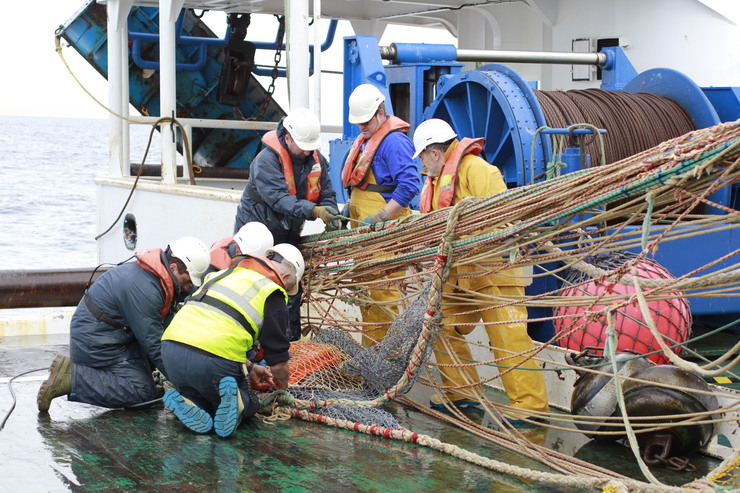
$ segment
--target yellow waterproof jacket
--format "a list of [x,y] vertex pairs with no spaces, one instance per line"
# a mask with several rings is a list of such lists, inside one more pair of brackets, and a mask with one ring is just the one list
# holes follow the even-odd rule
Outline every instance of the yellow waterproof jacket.
[[246,353],[257,339],[264,320],[264,309],[266,300],[274,291],[279,290],[284,294],[287,303],[287,295],[284,289],[265,276],[255,271],[237,266],[232,272],[213,282],[208,282],[220,276],[221,272],[216,272],[207,276],[204,283],[177,313],[163,335],[161,340],[171,340],[192,346],[229,360],[242,363],[246,362]]
[[[464,156],[458,167],[455,191],[452,206],[467,196],[489,197],[506,190],[506,186],[499,169],[473,153]],[[524,286],[527,282],[523,275],[523,269],[519,267],[502,270],[496,273],[482,275],[482,273],[496,268],[509,260],[500,258],[492,258],[484,263],[466,266],[459,266],[451,271],[449,281],[464,289],[477,291],[489,286]],[[434,194],[432,198],[432,209],[436,210],[441,188],[436,182],[438,177],[433,180],[434,184]],[[446,151],[445,158],[448,159],[459,142],[455,140]]]

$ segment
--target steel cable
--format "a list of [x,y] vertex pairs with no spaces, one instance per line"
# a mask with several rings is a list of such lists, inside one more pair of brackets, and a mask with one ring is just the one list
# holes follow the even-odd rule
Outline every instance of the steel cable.
[[[604,140],[607,163],[616,162],[695,129],[690,116],[675,101],[646,93],[630,93],[597,89],[564,91],[534,91],[545,116],[548,126],[555,128],[563,128],[575,123],[586,123],[608,130]],[[598,143],[592,142],[586,145],[586,150],[592,157],[599,155]]]

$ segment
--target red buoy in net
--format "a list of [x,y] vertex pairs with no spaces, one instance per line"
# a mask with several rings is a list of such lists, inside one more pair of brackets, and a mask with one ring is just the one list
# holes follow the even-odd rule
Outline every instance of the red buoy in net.
[[[568,298],[568,306],[559,306],[554,309],[555,334],[561,337],[558,343],[563,347],[580,352],[587,348],[603,348],[606,338],[607,326],[606,307],[621,305],[614,313],[615,332],[618,340],[617,351],[633,351],[640,354],[655,353],[645,356],[656,364],[670,363],[668,359],[660,350],[660,346],[648,328],[636,299],[626,306],[622,303],[636,292],[632,284],[603,283],[572,269],[572,273],[566,280],[566,287],[559,296]],[[669,347],[686,341],[690,335],[692,321],[688,301],[679,293],[668,293],[661,299],[648,301],[650,316]],[[612,270],[635,257],[632,253],[618,252],[591,257],[587,262],[604,270]],[[648,259],[641,259],[636,264],[638,277],[649,279],[673,279],[672,275],[656,262]],[[620,299],[606,301],[601,298],[616,295]],[[679,355],[682,346],[676,346],[672,349]]]

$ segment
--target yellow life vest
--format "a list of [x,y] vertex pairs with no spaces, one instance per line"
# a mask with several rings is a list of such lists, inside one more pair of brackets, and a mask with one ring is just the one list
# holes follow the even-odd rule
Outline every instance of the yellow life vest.
[[213,273],[206,277],[205,282],[177,313],[163,335],[161,340],[171,340],[192,346],[229,360],[242,363],[246,362],[246,353],[252,346],[259,335],[264,319],[264,309],[267,298],[277,290],[281,291],[287,304],[288,298],[286,292],[272,280],[255,271],[238,266],[225,276],[222,272]]

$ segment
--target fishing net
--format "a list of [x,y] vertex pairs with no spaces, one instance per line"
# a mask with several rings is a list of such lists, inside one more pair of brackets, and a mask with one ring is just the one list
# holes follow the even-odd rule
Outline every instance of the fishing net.
[[[608,327],[618,311],[634,305],[644,319],[639,332],[629,335],[633,345],[649,332],[657,342],[649,347],[672,364],[707,377],[724,373],[738,362],[737,346],[715,362],[697,364],[679,357],[681,338],[689,337],[688,298],[740,298],[740,268],[735,260],[738,250],[714,251],[688,272],[673,278],[650,259],[661,246],[686,238],[720,233],[740,227],[740,212],[712,201],[713,194],[727,187],[736,191],[740,176],[740,124],[731,123],[686,134],[617,163],[581,170],[484,198],[470,196],[450,208],[388,222],[308,237],[302,246],[306,259],[304,323],[319,329],[310,341],[308,366],[300,366],[288,396],[278,399],[280,407],[290,407],[293,417],[318,421],[329,415],[336,426],[421,443],[401,430],[383,407],[388,401],[403,395],[415,382],[438,392],[451,413],[450,422],[542,462],[559,473],[538,479],[554,484],[605,485],[610,477],[628,485],[628,480],[602,468],[537,446],[509,428],[501,418],[520,411],[489,391],[506,375],[518,371],[506,358],[535,362],[554,386],[573,370],[565,362],[542,357],[543,346],[512,353],[489,336],[513,323],[526,323],[531,329],[548,323],[565,327],[540,342],[564,346],[578,329],[595,321]],[[388,336],[373,346],[363,346],[363,336],[369,328],[356,309],[374,303],[366,291],[377,288],[398,290],[401,316],[388,318]],[[529,283],[525,297],[503,290],[483,295],[469,286],[489,275],[509,276],[514,284]],[[461,414],[447,396],[454,390],[480,402],[485,418],[477,425]],[[552,412],[539,414],[554,428],[576,432],[577,417]],[[568,289],[589,286],[631,286],[629,292],[590,292],[585,299],[568,295]],[[441,367],[456,367],[469,377],[453,386],[439,378]],[[718,414],[736,417],[740,398],[723,395]],[[727,419],[715,423],[716,432],[732,437],[733,430]],[[460,359],[451,349],[455,344],[469,347],[472,356]],[[482,314],[489,309],[501,310],[498,320],[481,323]],[[680,300],[673,308],[651,310],[651,303]],[[636,491],[658,491],[636,481],[628,486]],[[517,319],[519,311],[508,309],[515,306],[527,307],[526,320]],[[474,462],[494,468],[494,460],[478,457]],[[663,337],[656,328],[665,322],[671,332]],[[492,432],[491,425],[505,431],[505,438]],[[533,480],[532,472],[518,472],[517,476]],[[715,419],[709,415],[694,417],[699,422]],[[452,362],[439,364],[443,351]],[[449,321],[447,314],[454,311],[461,316]],[[646,421],[641,427],[666,426]],[[721,213],[696,214],[709,208]],[[580,306],[581,314],[567,311]]]
[[[428,302],[429,284],[416,295],[414,300],[393,322],[385,338],[379,343],[365,348],[339,327],[328,327],[318,332],[312,341],[297,341],[291,345],[291,371],[289,392],[297,399],[313,401],[324,401],[344,399],[359,401],[372,401],[396,385],[407,369],[412,352],[417,346]],[[376,424],[396,429],[397,423],[390,413],[374,407],[351,407],[338,403],[323,407],[321,414],[366,424]],[[406,393],[416,381],[416,376],[412,376],[397,392],[397,396]],[[430,355],[432,346],[428,344],[421,354],[420,365],[425,364]]]

